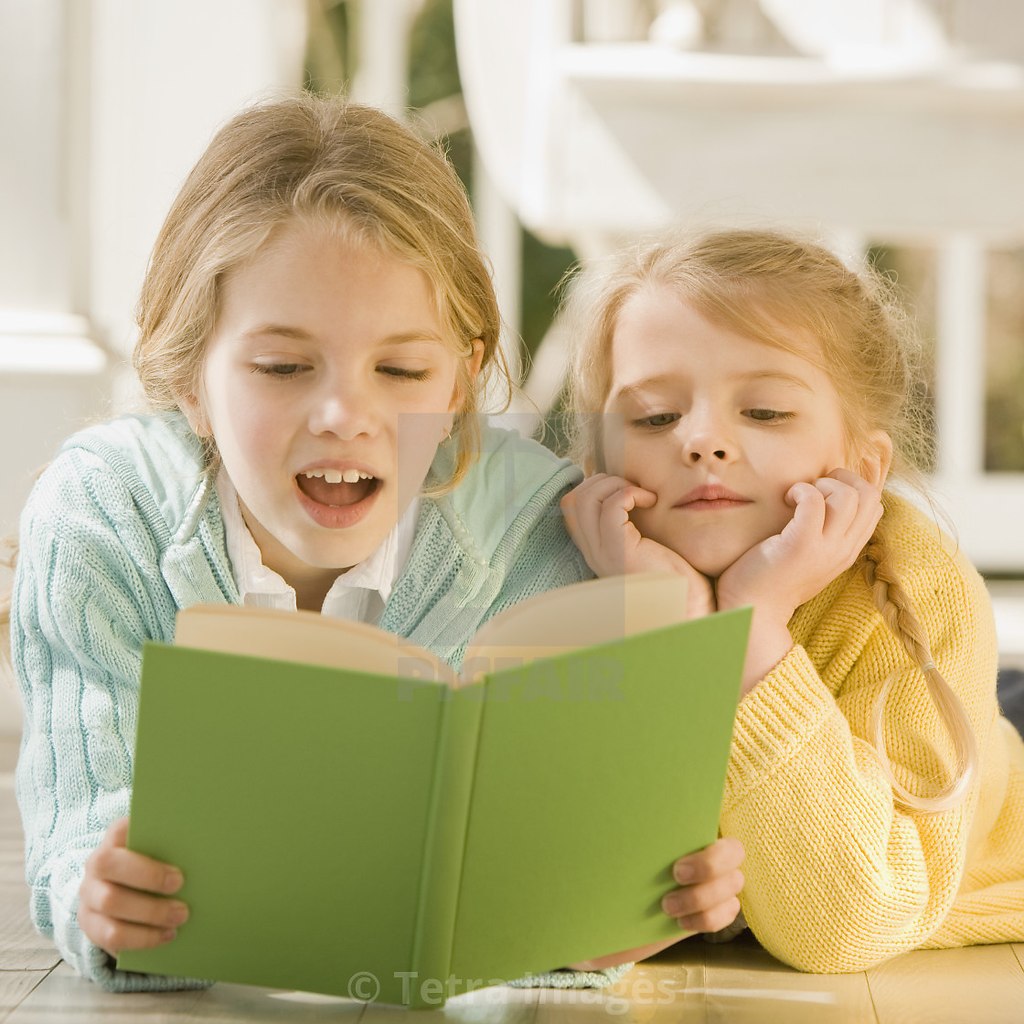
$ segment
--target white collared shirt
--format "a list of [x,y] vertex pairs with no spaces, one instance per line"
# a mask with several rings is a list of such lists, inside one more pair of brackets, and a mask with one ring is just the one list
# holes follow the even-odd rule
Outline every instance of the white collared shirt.
[[[419,510],[419,499],[415,498],[378,548],[360,563],[339,574],[326,596],[321,611],[324,615],[367,623],[376,624],[399,576],[404,569],[412,547]],[[297,608],[296,592],[282,577],[264,564],[258,547],[243,519],[236,490],[222,466],[216,478],[216,487],[222,510],[228,556],[243,605],[247,606],[293,610]]]

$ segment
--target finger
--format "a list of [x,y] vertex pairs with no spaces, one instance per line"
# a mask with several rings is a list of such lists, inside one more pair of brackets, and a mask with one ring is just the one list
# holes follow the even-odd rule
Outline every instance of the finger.
[[702,883],[739,868],[745,860],[745,849],[741,841],[734,837],[722,837],[705,848],[678,859],[673,866],[673,876],[678,883],[682,885]]
[[628,522],[628,509],[624,507],[623,482],[610,477],[602,482],[602,486],[592,488],[578,509],[577,524],[579,539],[573,537],[590,566],[599,576],[623,572],[625,541],[623,529]]
[[577,546],[586,553],[586,547],[595,541],[601,506],[608,496],[618,490],[625,482],[620,478],[604,474],[597,474],[590,477],[562,498],[561,504],[567,527]]
[[177,928],[187,920],[189,913],[187,905],[181,901],[149,894],[102,880],[87,877],[81,885],[79,894],[80,908],[97,915],[125,922],[163,928]]
[[100,845],[125,847],[128,833],[129,828],[130,818],[126,816],[116,820],[109,826],[104,834]]
[[856,490],[860,497],[861,506],[872,516],[882,516],[882,491],[878,485],[854,472],[844,468],[838,468],[832,471],[829,475]]
[[819,537],[823,531],[826,513],[825,498],[821,491],[813,485],[805,482],[799,482],[791,486],[786,496],[786,501],[794,506],[793,516],[781,533],[789,538],[796,533],[802,537]]
[[822,533],[831,537],[844,535],[854,521],[861,503],[861,496],[856,488],[832,477],[826,476],[815,481],[815,486],[825,498],[825,519]]
[[79,926],[90,941],[113,956],[125,950],[154,948],[176,938],[176,932],[172,929],[160,928],[122,922],[80,908],[78,915]]
[[880,495],[880,489],[871,481],[857,473],[845,467],[838,467],[830,471],[827,475],[866,494]]
[[175,867],[150,858],[121,846],[102,845],[87,860],[86,873],[94,878],[143,891],[167,894],[172,894],[180,889],[184,881],[181,871]]
[[743,873],[740,869],[736,868],[707,882],[682,887],[674,890],[664,896],[661,902],[662,909],[668,914],[676,918],[704,913],[739,896],[745,881]]
[[729,926],[735,921],[741,910],[741,905],[739,899],[733,898],[709,910],[692,915],[684,916],[677,918],[677,924],[686,931],[703,932],[717,932]]
[[656,493],[648,490],[622,477],[605,474],[597,474],[588,478],[569,494],[578,495],[581,500],[592,501],[599,503],[606,501],[620,490],[625,488],[630,490],[638,507],[649,507],[656,503],[657,499]]
[[868,480],[845,468],[837,468],[829,474],[857,495],[857,506],[855,516],[847,530],[854,535],[858,552],[870,538],[883,513],[882,494],[878,487]]

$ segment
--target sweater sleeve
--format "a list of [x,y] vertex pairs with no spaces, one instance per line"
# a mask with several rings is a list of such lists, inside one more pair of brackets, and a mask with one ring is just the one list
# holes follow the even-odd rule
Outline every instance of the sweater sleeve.
[[87,860],[112,822],[128,813],[142,643],[149,638],[168,639],[173,626],[173,604],[159,571],[156,540],[135,507],[128,491],[96,458],[76,451],[61,456],[40,479],[24,512],[12,607],[12,655],[25,709],[24,736],[17,771],[17,795],[26,835],[26,867],[32,921],[42,933],[52,938],[62,956],[81,974],[114,991],[195,987],[202,982],[118,971],[109,955],[86,938],[77,924],[78,893]]
[[[873,610],[865,587],[856,579],[849,587],[863,592],[860,602],[826,610],[815,629],[741,702],[737,714],[721,822],[722,834],[739,837],[747,849],[743,911],[755,935],[773,955],[802,970],[818,972],[859,971],[925,943],[948,915],[964,876],[967,851],[983,770],[979,770],[964,802],[939,814],[911,811],[899,804],[871,739],[871,709],[886,677],[895,676],[884,710],[883,731],[893,773],[910,792],[927,795],[948,780],[952,746],[948,731],[929,696],[923,675]],[[994,690],[996,644],[988,600],[978,574],[948,558],[914,588],[913,599],[940,671],[966,707],[983,761],[997,715]],[[875,621],[859,638],[849,623]]]

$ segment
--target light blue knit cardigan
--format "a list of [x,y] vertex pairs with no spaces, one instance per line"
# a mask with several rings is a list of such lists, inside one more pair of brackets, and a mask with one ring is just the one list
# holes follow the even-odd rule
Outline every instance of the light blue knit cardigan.
[[[79,973],[114,991],[200,987],[203,981],[119,972],[107,954],[87,940],[77,925],[77,896],[86,860],[112,821],[128,813],[142,644],[145,640],[171,641],[176,610],[198,603],[239,601],[226,550],[221,509],[197,441],[180,415],[125,417],[70,438],[35,486],[23,514],[12,610],[12,655],[25,706],[25,729],[15,784],[26,835],[32,921]],[[458,666],[467,640],[489,616],[532,594],[587,578],[591,574],[564,529],[557,499],[580,479],[578,471],[540,446],[509,432],[486,429],[481,457],[457,489],[437,499],[424,499],[409,561],[384,609],[380,626],[429,648]],[[618,972],[576,975],[560,972],[530,980],[539,984],[607,984]]]

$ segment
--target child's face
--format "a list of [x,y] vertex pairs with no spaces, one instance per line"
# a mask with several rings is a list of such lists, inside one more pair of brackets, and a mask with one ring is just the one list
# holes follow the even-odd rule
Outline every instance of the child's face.
[[[446,342],[425,274],[374,248],[298,221],[280,229],[253,259],[226,276],[217,322],[205,356],[201,394],[184,404],[193,425],[211,433],[265,563],[294,586],[326,580],[366,558],[381,543],[421,487],[438,447],[460,404],[457,375],[463,361]],[[471,375],[479,366],[479,354],[469,358]]]
[[604,455],[607,470],[657,494],[656,505],[630,514],[641,533],[674,550],[705,575],[716,577],[751,547],[780,532],[793,515],[784,495],[795,481],[810,482],[847,463],[847,447],[838,394],[827,375],[808,360],[736,334],[705,320],[667,287],[651,287],[634,294],[622,307],[613,336],[611,387],[604,411],[617,414],[606,428]]

